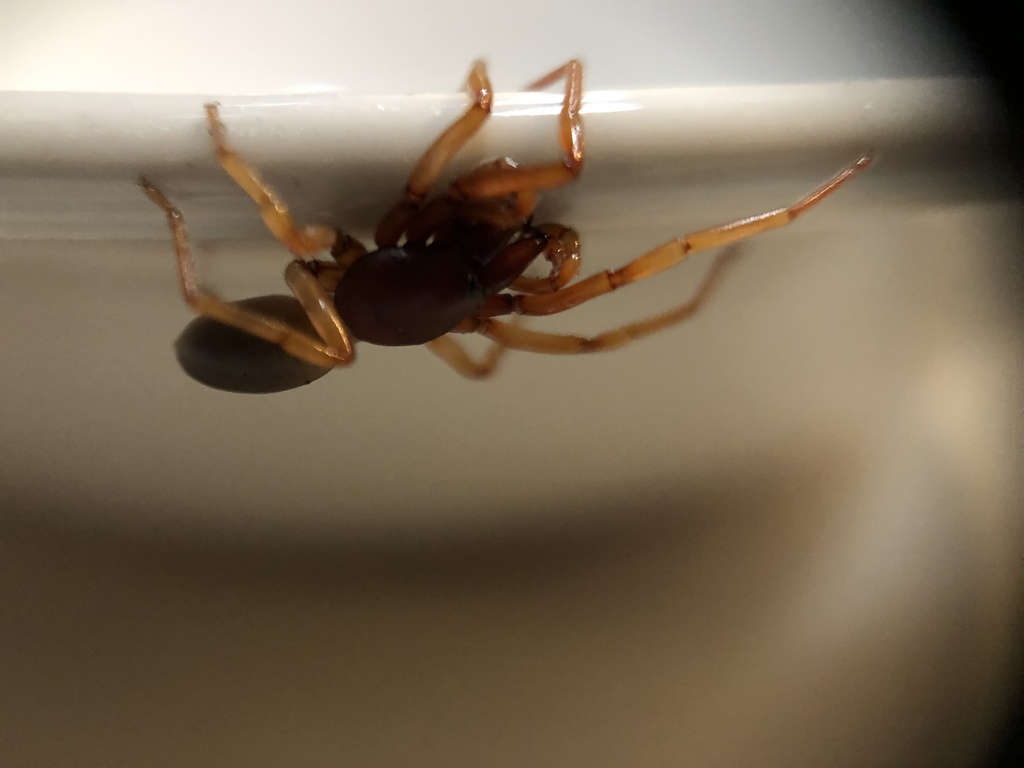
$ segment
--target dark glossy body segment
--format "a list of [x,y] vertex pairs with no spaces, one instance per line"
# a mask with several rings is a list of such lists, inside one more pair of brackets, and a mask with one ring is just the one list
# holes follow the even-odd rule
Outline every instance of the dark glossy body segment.
[[[265,393],[280,392],[308,384],[333,370],[334,366],[316,366],[291,355],[279,345],[205,316],[198,316],[187,325],[175,342],[175,353],[181,367],[191,378],[212,388],[237,393]],[[292,325],[312,334],[313,328],[298,301],[290,296],[270,295],[241,300],[233,303],[246,310]]]
[[521,229],[507,230],[489,225],[460,223],[450,235],[453,239],[427,244],[423,242],[382,248],[358,257],[344,273],[334,290],[334,307],[347,328],[358,340],[385,346],[420,345],[452,331],[460,322],[480,314],[488,297],[508,287],[547,248],[549,237],[539,230],[523,233]]
[[486,298],[473,269],[459,249],[449,246],[420,246],[408,248],[394,246],[373,251],[358,259],[345,273],[337,285],[333,299],[338,313],[350,332],[359,340],[385,346],[419,345],[444,335],[466,318],[478,313]]

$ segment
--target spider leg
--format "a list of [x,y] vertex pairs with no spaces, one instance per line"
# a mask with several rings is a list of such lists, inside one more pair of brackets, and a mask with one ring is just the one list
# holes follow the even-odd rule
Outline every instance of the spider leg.
[[525,329],[514,323],[498,321],[490,318],[478,318],[475,330],[503,347],[524,351],[551,354],[573,354],[597,352],[619,348],[631,342],[673,326],[691,317],[707,302],[728,266],[734,261],[738,253],[733,247],[718,256],[695,293],[688,301],[670,310],[648,318],[612,329],[591,337],[547,333]]
[[[489,222],[498,227],[513,228],[524,226],[535,210],[538,196],[535,191],[523,190],[500,196],[475,198],[463,198],[457,193],[449,192],[445,197],[450,200],[452,205],[457,205],[461,215],[469,220]],[[502,171],[519,167],[518,163],[507,157],[487,162],[477,167],[473,173]]]
[[[865,154],[818,188],[791,206],[719,226],[695,231],[657,247],[616,270],[609,270],[587,277],[579,282],[549,293],[537,295],[520,295],[500,294],[490,298],[488,308],[492,314],[546,315],[562,312],[627,285],[651,277],[679,264],[692,253],[727,245],[787,225],[848,182],[871,163],[871,154]],[[497,311],[500,303],[504,304],[503,311]]]
[[325,288],[307,262],[295,260],[285,268],[285,281],[304,310],[314,328],[330,350],[338,356],[339,362],[350,363],[354,358],[354,345],[350,336],[335,308],[332,296],[327,293]]
[[323,288],[304,262],[294,261],[285,271],[286,280],[320,336],[315,337],[279,320],[244,309],[199,287],[183,216],[164,195],[143,177],[138,182],[149,198],[164,211],[173,240],[181,290],[186,303],[198,313],[277,345],[293,356],[318,366],[349,365],[354,359],[354,347]]
[[549,276],[540,278],[519,277],[510,286],[511,290],[522,293],[537,294],[552,293],[562,288],[574,278],[578,272],[581,264],[581,248],[578,234],[575,230],[556,224],[544,224],[535,228],[549,237],[542,254],[551,266]]
[[491,112],[493,97],[492,87],[483,61],[478,60],[473,63],[464,86],[474,100],[464,114],[443,132],[424,153],[411,173],[401,201],[392,208],[379,223],[375,235],[375,242],[380,247],[397,244],[403,233],[408,222],[419,209],[425,197],[445,166],[452,158],[480,128]]
[[263,221],[271,233],[297,258],[308,258],[323,250],[330,248],[335,244],[337,233],[329,227],[314,225],[298,228],[286,205],[272,188],[261,178],[253,167],[231,148],[226,139],[226,130],[219,116],[218,105],[212,103],[205,105],[210,134],[214,143],[217,160],[225,172],[249,195],[259,208]]
[[563,105],[560,115],[558,139],[564,158],[559,162],[510,168],[496,168],[484,166],[468,173],[457,179],[452,189],[453,194],[466,198],[486,198],[506,196],[515,193],[535,192],[558,187],[575,179],[582,169],[584,158],[584,135],[580,111],[582,100],[582,64],[574,59],[527,86],[527,90],[540,90],[564,78],[565,86]]
[[[471,379],[483,379],[492,376],[508,348],[498,343],[493,343],[480,359],[475,359],[449,334],[428,342],[424,346],[464,377]],[[510,329],[516,327],[509,324]]]
[[342,270],[346,269],[354,263],[357,259],[366,254],[367,250],[365,246],[357,240],[346,234],[342,233],[337,233],[337,238],[331,249],[331,253],[332,257],[336,263]]

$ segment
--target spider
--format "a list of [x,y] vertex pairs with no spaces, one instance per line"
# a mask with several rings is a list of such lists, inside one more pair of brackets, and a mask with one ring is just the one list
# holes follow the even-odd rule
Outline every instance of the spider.
[[[165,212],[173,240],[181,290],[188,305],[198,314],[176,341],[177,358],[187,374],[209,387],[236,392],[277,392],[306,384],[337,367],[354,363],[356,341],[388,346],[423,345],[466,378],[485,378],[494,372],[505,349],[557,354],[587,353],[614,349],[691,317],[706,301],[732,255],[727,248],[712,265],[695,293],[684,303],[664,313],[586,338],[535,331],[497,317],[557,314],[678,265],[691,253],[726,245],[787,224],[831,194],[872,162],[867,153],[792,206],[719,226],[698,230],[654,248],[616,270],[603,271],[573,283],[580,266],[580,241],[577,232],[565,225],[532,223],[538,193],[575,181],[584,165],[584,134],[581,113],[583,69],[579,61],[571,60],[526,87],[538,91],[564,80],[564,96],[557,128],[562,159],[545,164],[523,166],[507,158],[486,163],[458,177],[443,194],[427,197],[445,166],[486,121],[492,110],[493,92],[483,61],[473,63],[464,86],[473,100],[468,109],[433,142],[411,172],[401,200],[378,223],[372,252],[342,231],[319,225],[298,227],[284,202],[230,145],[216,103],[204,107],[219,166],[256,202],[266,227],[293,256],[283,275],[293,296],[264,296],[229,303],[199,286],[181,212],[145,177],[138,180],[148,197]],[[480,359],[474,359],[455,338],[469,332],[490,338],[492,345]],[[546,277],[524,277],[527,267],[541,256],[550,266]],[[313,258],[329,249],[332,260]]]

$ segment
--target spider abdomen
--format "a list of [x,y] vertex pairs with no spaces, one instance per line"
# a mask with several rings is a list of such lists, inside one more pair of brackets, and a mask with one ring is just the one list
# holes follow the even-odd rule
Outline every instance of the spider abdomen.
[[474,315],[484,304],[485,296],[472,268],[464,259],[458,249],[447,246],[387,247],[368,253],[356,260],[339,281],[334,296],[335,307],[348,330],[359,340],[385,346],[419,345],[437,338],[452,330],[461,321]]

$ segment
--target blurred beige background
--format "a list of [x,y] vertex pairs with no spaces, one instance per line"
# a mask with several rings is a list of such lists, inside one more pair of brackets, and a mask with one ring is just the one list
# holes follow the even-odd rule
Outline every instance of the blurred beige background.
[[[470,389],[426,357],[412,362],[421,384],[435,377],[467,406],[430,417],[427,396],[362,364],[377,390],[452,435],[437,441],[456,469],[424,479],[434,496],[478,493],[481,501],[440,507],[387,505],[376,528],[339,503],[335,526],[297,503],[283,519],[244,495],[202,521],[207,497],[190,495],[187,462],[259,455],[263,444],[197,443],[198,460],[169,454],[161,471],[153,447],[193,435],[192,394],[153,408],[156,392],[137,391],[139,367],[121,379],[88,368],[90,354],[124,361],[126,338],[152,339],[155,329],[130,325],[134,303],[103,295],[120,284],[95,281],[82,299],[105,307],[102,316],[65,303],[68,351],[81,350],[82,365],[58,366],[50,347],[19,347],[20,369],[5,386],[44,369],[51,391],[8,393],[6,425],[59,424],[66,439],[53,443],[26,430],[9,445],[0,561],[3,764],[375,765],[562,764],[617,765],[967,765],[985,748],[1001,709],[1017,645],[1020,595],[1019,394],[1014,373],[1020,350],[1001,235],[1016,218],[1013,206],[980,204],[871,212],[871,236],[855,237],[866,211],[825,217],[818,225],[843,231],[836,247],[811,259],[798,256],[809,235],[794,229],[744,259],[706,320],[708,337],[664,338],[632,352],[654,366],[681,342],[700,377],[661,372],[656,383],[633,382],[627,352],[600,371],[607,389],[586,382],[596,369],[569,364],[539,379],[517,358],[493,385]],[[543,495],[564,465],[546,436],[531,454],[506,453],[502,434],[522,428],[544,436],[575,429],[562,450],[588,452],[582,428],[558,427],[552,380],[613,426],[651,431],[608,446],[629,482],[599,476]],[[94,454],[93,472],[123,466],[130,495],[169,482],[180,513],[168,526],[166,497],[142,507],[88,480],[86,468],[47,463],[47,444]],[[305,430],[301,402],[225,398],[216,419],[248,417],[269,435]],[[733,423],[724,407],[667,429],[670,380],[708,410],[708,391],[737,388]],[[817,323],[785,322],[787,301],[771,301],[780,329],[767,322],[773,270],[788,266],[799,317],[813,311]],[[490,451],[479,458],[453,441],[486,412]],[[133,423],[144,429],[134,455],[120,455],[112,432]],[[508,485],[481,486],[472,470],[494,460],[506,469]],[[26,490],[46,482],[54,507],[33,506]],[[117,334],[93,335],[89,324],[120,313]],[[113,391],[124,397],[111,423],[98,405]],[[385,499],[415,488],[377,475]],[[199,478],[222,494],[243,475]],[[4,327],[22,327],[17,302],[6,301]],[[19,285],[31,284],[39,252],[23,261]],[[772,387],[768,350],[791,389]],[[875,304],[850,300],[858,275]],[[276,487],[299,498],[310,489],[284,480]],[[508,503],[532,489],[537,503],[520,509]],[[746,382],[741,365],[760,361],[759,378]],[[359,384],[328,378],[325,393]],[[320,449],[356,450],[324,436]],[[866,246],[879,236],[891,247],[881,253]],[[167,383],[186,391],[167,362]],[[498,397],[525,407],[503,410]],[[657,470],[675,456],[677,471]],[[870,359],[872,376],[856,376]]]
[[642,506],[683,512],[661,520],[625,501],[629,522],[537,540],[499,539],[486,544],[262,552],[171,548],[87,540],[33,527],[4,531],[0,568],[5,630],[0,668],[4,765],[327,765],[823,765],[968,765],[988,741],[1013,634],[1004,592],[1017,565],[997,522],[951,525],[942,500],[955,489],[940,482],[924,500],[892,469],[882,487],[855,491],[891,501],[856,513],[847,500],[864,467],[847,446],[831,445],[804,459],[781,455],[775,463],[678,490],[645,491]]

